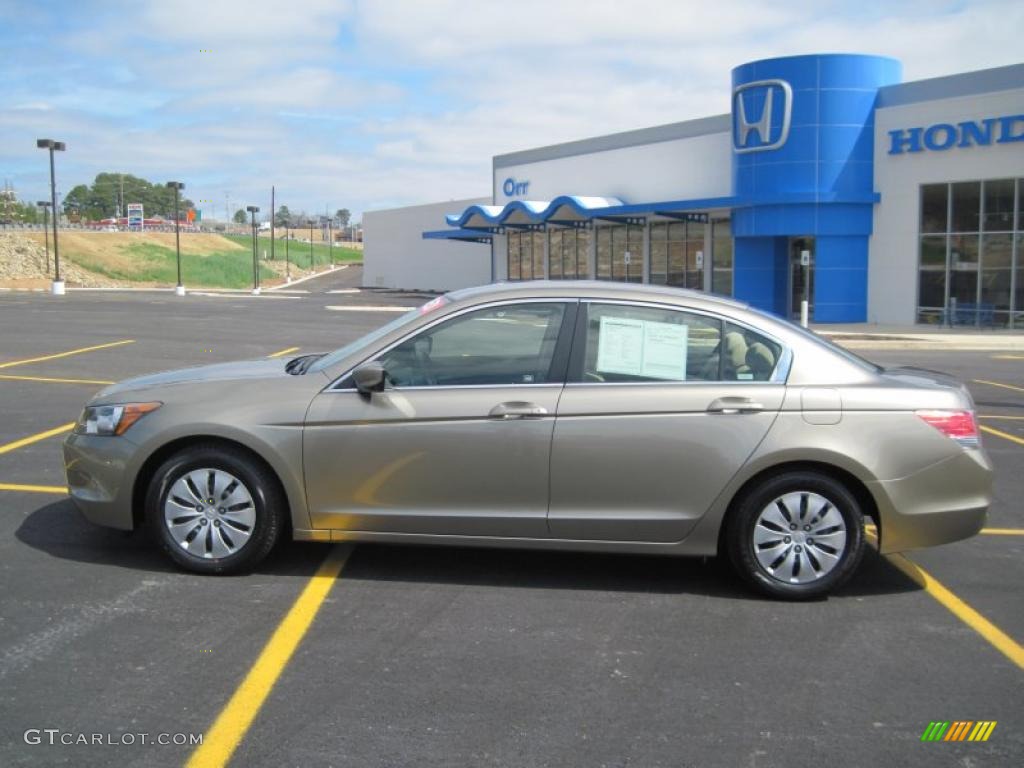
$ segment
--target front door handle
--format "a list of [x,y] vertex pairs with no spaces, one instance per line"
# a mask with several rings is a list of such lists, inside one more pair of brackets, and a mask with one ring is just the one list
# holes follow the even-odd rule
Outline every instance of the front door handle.
[[708,413],[729,415],[758,413],[764,410],[764,405],[749,398],[731,396],[733,397],[724,397],[716,399],[709,404],[707,408]]
[[489,413],[489,418],[509,420],[510,419],[533,418],[541,417],[548,414],[547,408],[531,402],[515,401],[499,403],[491,409]]

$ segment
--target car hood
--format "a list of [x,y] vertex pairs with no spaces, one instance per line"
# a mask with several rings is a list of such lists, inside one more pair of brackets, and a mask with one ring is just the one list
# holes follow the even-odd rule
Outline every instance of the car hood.
[[274,358],[231,362],[207,365],[167,371],[124,380],[107,387],[99,392],[95,399],[109,399],[110,396],[129,391],[149,389],[185,383],[253,379],[276,377],[287,375],[284,370],[288,359]]

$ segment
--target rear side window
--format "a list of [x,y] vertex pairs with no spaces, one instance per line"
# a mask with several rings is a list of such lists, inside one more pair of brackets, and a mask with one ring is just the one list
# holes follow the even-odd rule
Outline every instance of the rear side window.
[[782,347],[763,335],[742,326],[727,322],[721,348],[723,380],[756,381],[766,381],[770,380],[781,357]]
[[582,362],[576,367],[583,382],[598,383],[716,381],[720,375],[722,321],[712,317],[676,310],[628,305],[596,304],[589,304],[586,317],[585,338],[577,337],[577,344],[583,343]]

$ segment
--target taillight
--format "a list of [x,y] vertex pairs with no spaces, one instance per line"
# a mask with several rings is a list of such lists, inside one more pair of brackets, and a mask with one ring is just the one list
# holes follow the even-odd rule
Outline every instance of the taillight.
[[917,410],[916,415],[948,437],[954,440],[964,447],[978,447],[980,443],[978,428],[973,411],[965,410]]

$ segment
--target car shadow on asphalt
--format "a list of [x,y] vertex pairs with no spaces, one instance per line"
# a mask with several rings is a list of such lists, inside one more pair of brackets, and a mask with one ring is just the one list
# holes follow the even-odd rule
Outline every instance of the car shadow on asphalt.
[[[509,588],[575,590],[691,595],[738,600],[764,600],[741,585],[724,558],[680,557],[413,545],[358,544],[342,573],[345,580],[405,583],[430,583]],[[14,534],[20,542],[58,559],[161,573],[178,571],[144,532],[122,532],[94,525],[85,520],[69,499],[43,505],[28,515]],[[831,597],[839,599],[917,591],[921,588],[870,547],[855,577]],[[316,570],[326,551],[325,546],[296,542],[284,542],[255,570],[259,575],[308,576]]]
[[[68,498],[39,507],[28,515],[15,532],[15,537],[24,544],[58,559],[151,572],[172,573],[181,572],[158,548],[146,531],[127,532],[97,526],[88,522]],[[324,549],[286,541],[280,546],[254,571],[258,574],[307,577],[315,572],[323,556]]]

